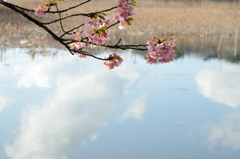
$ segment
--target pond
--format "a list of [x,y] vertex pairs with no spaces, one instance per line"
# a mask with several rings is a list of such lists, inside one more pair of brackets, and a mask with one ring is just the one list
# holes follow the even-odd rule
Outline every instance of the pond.
[[[104,67],[103,62],[91,58],[81,59],[76,56],[71,56],[66,50],[48,47],[46,54],[31,54],[29,48],[6,48],[1,50],[0,61],[0,148],[0,159],[79,159],[83,158],[104,159],[187,159],[240,159],[240,63],[239,38],[225,36],[221,37],[179,36],[179,47],[181,51],[175,61],[167,64],[146,65],[145,53],[134,51],[128,51],[120,53],[124,60],[122,66],[110,71]],[[107,52],[98,55],[101,57],[107,57]]]

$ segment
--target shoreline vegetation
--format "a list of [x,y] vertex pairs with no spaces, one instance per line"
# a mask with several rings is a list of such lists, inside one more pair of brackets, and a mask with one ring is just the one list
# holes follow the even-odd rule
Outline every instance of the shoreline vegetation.
[[[135,7],[135,12],[134,20],[131,27],[126,26],[126,30],[122,31],[115,27],[110,30],[112,39],[119,35],[122,36],[143,36],[148,35],[150,39],[154,35],[161,35],[165,37],[169,37],[173,35],[178,36],[192,35],[197,36],[227,36],[238,37],[240,30],[240,3],[236,1],[219,2],[215,1],[168,1],[150,0],[146,1],[142,0],[137,0],[139,7]],[[13,11],[8,9],[3,6],[0,6],[0,43],[4,45],[17,43],[26,44],[26,38],[30,42],[32,38],[32,44],[40,46],[43,39],[49,39],[49,35],[43,30],[39,28]],[[70,14],[81,12],[88,12],[105,9],[116,5],[115,0],[92,0],[92,2],[88,3],[76,10],[73,10]],[[42,3],[42,0],[23,0],[8,0],[8,2],[12,3],[31,9],[37,8],[40,3]],[[89,19],[84,17],[82,18],[73,18],[63,21],[63,25],[68,29],[72,28],[87,21]],[[71,0],[71,3],[59,3],[60,10],[66,8],[83,1],[77,0]],[[55,15],[47,18],[38,18],[39,20],[48,21],[59,18]],[[54,31],[61,33],[60,25],[56,24],[51,26]]]

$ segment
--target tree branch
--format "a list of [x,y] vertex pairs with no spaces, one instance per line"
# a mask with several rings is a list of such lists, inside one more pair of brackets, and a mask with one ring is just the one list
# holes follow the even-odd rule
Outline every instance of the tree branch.
[[[45,23],[43,23],[37,20],[31,16],[25,13],[25,11],[30,11],[32,12],[34,10],[29,10],[13,4],[6,2],[0,0],[0,4],[1,4],[13,10],[32,22],[39,27],[43,29],[51,35],[53,39],[54,39],[60,43],[73,55],[75,54],[73,53],[79,53],[83,55],[90,56],[99,60],[110,60],[113,58],[111,57],[107,58],[102,58],[89,54],[85,52],[80,49],[73,48],[73,50],[69,45],[76,42],[82,42],[88,45],[92,44],[93,45],[104,47],[108,48],[125,50],[130,49],[145,51],[148,50],[146,46],[148,45],[119,45],[120,41],[121,43],[121,38],[115,45],[103,44],[97,44],[89,41],[88,37],[85,37],[79,40],[72,39],[68,39],[62,38],[67,34],[71,35],[71,32],[83,26],[85,24],[82,24],[78,26],[67,31],[65,31],[63,27],[62,20],[75,16],[79,16],[81,15],[85,16],[92,17],[97,14],[113,10],[113,9],[117,8],[117,6],[104,10],[96,12],[88,13],[84,13],[74,14],[63,18],[61,17],[61,13],[69,11],[71,9],[77,8],[77,7],[82,5],[91,1],[92,0],[88,0],[73,7],[71,7],[65,10],[60,11],[57,5],[56,4],[57,11],[55,12],[59,14],[59,19],[56,20],[51,22]],[[46,26],[48,24],[54,23],[60,21],[61,28],[64,33],[60,36],[56,35],[53,31]],[[117,22],[112,24],[108,26],[105,30],[106,30],[118,24],[119,22],[120,21]]]
[[58,21],[67,19],[72,17],[81,16],[92,17],[97,14],[107,12],[112,10],[118,7],[117,6],[104,10],[96,12],[87,13],[83,13],[73,14],[62,18],[58,19],[48,22],[45,22],[42,24],[47,25],[58,22]]

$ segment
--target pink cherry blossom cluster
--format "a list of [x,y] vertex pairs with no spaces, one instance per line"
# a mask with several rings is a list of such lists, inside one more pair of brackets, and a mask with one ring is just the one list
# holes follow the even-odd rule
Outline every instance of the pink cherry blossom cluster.
[[[81,40],[82,39],[82,35],[83,31],[81,30],[74,30],[73,33],[74,39],[77,40]],[[79,49],[85,48],[86,46],[87,45],[83,42],[74,42],[76,43],[72,43],[71,46],[72,47]],[[86,55],[80,54],[79,57],[82,58],[86,58]],[[75,52],[72,53],[77,54]]]
[[108,30],[102,31],[96,30],[91,31],[96,33],[90,33],[92,32],[87,33],[87,36],[90,42],[98,44],[104,44],[106,40],[107,40],[109,36],[109,32]]
[[86,58],[87,56],[83,54],[80,54],[78,57],[82,58]]
[[148,60],[147,63],[154,64],[158,62],[163,64],[164,63],[169,63],[167,62],[173,61],[176,56],[176,54],[177,48],[175,44],[176,40],[174,37],[171,37],[169,41],[164,40],[157,38],[154,36],[152,39],[152,41],[148,41],[147,44],[148,44],[147,49],[148,47],[148,52],[146,55]]
[[[109,35],[109,31],[107,30],[106,30],[108,25],[110,24],[110,16],[105,16],[105,17],[100,15],[96,15],[96,16],[91,18],[89,22],[85,23],[85,26],[88,27],[92,27],[93,29],[89,32],[88,32],[86,36],[87,36],[89,41],[93,43],[100,44],[104,44],[107,39],[108,39]],[[95,45],[91,45],[91,48],[97,48],[97,46]]]
[[125,28],[124,24],[127,22],[130,26],[131,25],[130,22],[131,21],[134,19],[132,18],[135,14],[133,12],[134,8],[130,5],[137,3],[133,0],[116,0],[116,1],[118,4],[117,10],[114,11],[115,14],[116,12],[116,14],[113,19],[114,20],[117,22],[119,21],[120,22],[119,29],[120,29],[124,30]]
[[74,30],[72,34],[73,34],[73,35],[76,40],[80,40],[82,37],[82,35],[83,31],[81,30]]
[[[77,40],[81,40],[82,39],[82,35],[83,31],[81,30],[74,30],[73,33],[74,39]],[[86,44],[83,42],[74,42],[76,43],[72,43],[72,47],[74,47],[78,49],[81,49],[86,47]]]
[[35,10],[35,15],[40,17],[44,16],[47,17],[48,16],[44,11],[46,6],[48,6],[50,8],[51,5],[55,5],[58,4],[54,1],[58,1],[69,2],[69,0],[44,0],[44,4],[42,5],[38,5],[40,6],[36,9]]
[[112,59],[111,60],[105,61],[104,64],[108,69],[114,69],[112,68],[120,66],[123,61],[123,60],[120,56],[115,53],[111,54],[110,54],[108,58]]
[[76,42],[72,44],[72,45],[78,49],[81,49],[86,47],[86,44],[82,42]]
[[101,18],[96,16],[96,17],[91,18],[89,22],[85,23],[86,28],[87,27],[91,27],[99,29],[110,24],[110,16],[103,16],[105,17],[101,16]]
[[43,5],[38,5],[40,6],[36,9],[35,10],[35,15],[37,16],[41,16],[39,17],[43,16],[47,17],[48,16],[45,12],[44,14],[43,7],[44,9]]

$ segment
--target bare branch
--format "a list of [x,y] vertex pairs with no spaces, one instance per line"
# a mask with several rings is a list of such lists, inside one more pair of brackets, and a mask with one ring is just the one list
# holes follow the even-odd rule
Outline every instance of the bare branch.
[[[63,27],[62,20],[60,20],[60,22],[61,28],[64,33],[66,33],[66,32]],[[59,12],[58,5],[56,3],[56,7],[59,14],[59,19],[61,19],[61,13]]]
[[48,22],[42,23],[45,25],[47,25],[55,23],[61,20],[63,20],[73,17],[79,16],[94,17],[94,15],[101,13],[107,12],[112,10],[118,7],[117,6],[104,10],[96,12],[87,13],[83,13],[73,14],[62,18],[58,19]]
[[56,11],[49,11],[45,13],[54,13],[52,14],[57,13],[61,13],[66,12],[70,10],[74,9],[78,7],[91,1],[92,0],[88,0],[72,7],[69,7],[68,9]]
[[119,39],[119,41],[114,45],[117,46],[121,41],[121,39]]
[[72,30],[67,31],[63,34],[59,37],[61,38],[67,34],[70,35],[70,33],[76,29],[77,29],[85,25],[86,24],[82,24],[76,27],[71,29]]
[[[111,60],[111,57],[107,58],[101,58],[87,53],[81,49],[72,48],[72,43],[78,42],[82,42],[86,44],[87,45],[94,45],[108,48],[125,50],[130,49],[145,51],[147,50],[147,45],[119,45],[121,41],[121,38],[115,45],[103,44],[97,44],[89,41],[88,37],[85,37],[79,40],[73,39],[69,39],[63,38],[66,34],[71,35],[74,30],[84,26],[84,24],[82,24],[67,31],[63,28],[63,25],[62,20],[75,16],[83,16],[92,17],[96,15],[97,14],[102,13],[113,10],[113,9],[117,8],[117,6],[104,10],[96,12],[88,13],[80,13],[67,16],[63,18],[62,19],[61,13],[66,12],[91,1],[92,0],[88,0],[84,2],[73,7],[71,7],[65,10],[59,10],[57,5],[56,4],[57,11],[55,12],[54,13],[58,13],[60,18],[51,22],[43,23],[39,21],[31,16],[25,13],[25,11],[29,11],[34,12],[33,10],[29,10],[13,4],[6,2],[4,2],[0,0],[0,4],[1,4],[15,11],[20,14],[27,19],[35,24],[39,27],[43,29],[51,35],[54,39],[60,43],[73,55],[75,54],[73,53],[77,53],[95,58],[99,60]],[[60,25],[62,30],[64,33],[60,36],[57,35],[45,25],[50,24],[57,22],[60,21]],[[105,30],[106,30],[116,25],[121,22],[117,22],[112,24],[108,26]],[[48,13],[53,13],[53,12],[49,11]]]
[[[72,7],[70,7],[64,10],[54,11],[45,11],[45,13],[53,13],[51,14],[60,13],[67,12],[68,11],[76,8],[91,1],[92,0],[88,0]],[[12,4],[13,5],[17,8],[18,8],[25,11],[31,12],[35,12],[35,10],[25,8]]]

